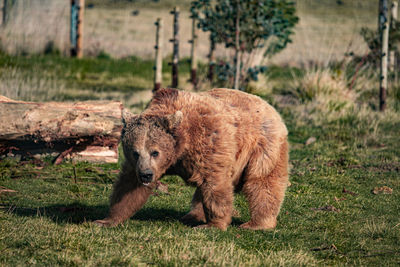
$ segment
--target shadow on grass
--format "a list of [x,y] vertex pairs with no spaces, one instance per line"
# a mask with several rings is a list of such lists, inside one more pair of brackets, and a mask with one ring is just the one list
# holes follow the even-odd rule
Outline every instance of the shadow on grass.
[[35,208],[31,208],[15,206],[2,206],[2,209],[7,212],[18,216],[25,217],[43,217],[48,218],[58,223],[67,223],[80,224],[84,222],[95,220],[100,218],[104,218],[107,214],[108,210],[108,206],[106,205],[90,206],[78,203],[75,203],[67,205],[52,205],[39,207]]
[[[12,206],[2,206],[1,209],[7,212],[23,217],[43,217],[51,219],[56,223],[67,224],[81,224],[85,222],[91,222],[96,220],[105,218],[108,214],[109,205],[104,205],[90,206],[79,203],[74,203],[69,205],[53,205],[35,208],[31,208]],[[179,222],[187,226],[194,227],[203,223],[193,221],[191,222],[183,222],[179,219],[187,213],[171,209],[146,208],[146,207],[136,213],[131,219],[145,222],[150,221]],[[243,223],[240,219],[234,217],[232,220],[232,226],[238,226]]]
[[[1,210],[23,217],[43,217],[48,218],[58,223],[64,223],[79,224],[105,218],[108,214],[109,205],[99,205],[91,206],[78,203],[74,203],[69,205],[53,205],[34,208],[30,208],[14,206],[2,206]],[[133,216],[131,218],[132,220],[147,221],[180,221],[180,218],[186,214],[186,212],[179,211],[171,209],[161,209],[148,207],[148,208],[145,207],[139,211]],[[192,223],[194,224],[185,224],[189,226],[194,226],[198,224]]]

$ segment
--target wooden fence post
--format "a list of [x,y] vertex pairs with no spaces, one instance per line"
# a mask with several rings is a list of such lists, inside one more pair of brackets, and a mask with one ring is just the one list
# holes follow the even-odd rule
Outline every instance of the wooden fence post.
[[179,12],[179,7],[175,7],[173,11],[169,12],[173,15],[174,15],[173,32],[173,37],[174,38],[169,41],[173,43],[173,48],[172,69],[172,87],[177,89],[178,85],[178,74],[179,54],[179,16],[180,10]]
[[154,86],[153,90],[154,92],[160,89],[162,81],[162,67],[163,47],[163,20],[160,18],[158,18],[156,23],[154,24],[157,26],[156,33],[156,43],[155,48],[156,52],[155,61],[155,71],[154,82]]
[[78,58],[82,58],[83,54],[83,22],[84,12],[85,0],[71,0],[71,9],[70,30],[71,52],[71,56],[77,57]]
[[216,46],[215,41],[210,35],[210,51],[208,56],[209,60],[209,65],[208,74],[207,76],[209,81],[212,83],[214,77],[215,61],[215,48]]
[[380,26],[379,28],[382,47],[381,48],[381,52],[380,85],[380,111],[384,111],[386,108],[386,101],[388,78],[387,76],[388,58],[389,26],[388,21],[388,0],[380,0],[380,5],[379,20]]
[[193,16],[192,19],[192,39],[188,42],[191,43],[191,83],[192,83],[195,90],[197,90],[197,37],[197,31],[196,20]]

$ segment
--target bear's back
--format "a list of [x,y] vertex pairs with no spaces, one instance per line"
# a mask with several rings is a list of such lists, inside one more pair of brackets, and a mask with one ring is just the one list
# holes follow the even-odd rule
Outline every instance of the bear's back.
[[216,88],[204,93],[220,101],[224,102],[224,104],[234,109],[236,109],[238,114],[245,120],[252,124],[265,124],[266,121],[273,122],[278,131],[280,131],[285,137],[287,134],[287,130],[280,116],[274,107],[273,107],[259,97],[257,96],[242,92],[238,90],[229,89],[221,88]]
[[186,118],[189,120],[188,124],[194,124],[203,127],[205,122],[215,124],[217,119],[219,123],[239,120],[241,126],[249,130],[249,127],[260,129],[268,126],[270,134],[282,137],[287,136],[287,129],[280,116],[273,107],[259,97],[237,90],[221,88],[216,88],[209,91],[198,93],[189,92],[172,89],[162,89],[156,92],[148,108],[143,114],[148,114],[161,116],[175,113],[177,110],[181,110]]
[[270,105],[260,98],[256,96],[236,90],[223,88],[216,88],[206,92],[205,94],[209,95],[216,99],[223,102],[231,107],[241,110],[243,112],[257,113],[259,110],[264,108],[271,109],[272,112],[275,113],[275,111]]

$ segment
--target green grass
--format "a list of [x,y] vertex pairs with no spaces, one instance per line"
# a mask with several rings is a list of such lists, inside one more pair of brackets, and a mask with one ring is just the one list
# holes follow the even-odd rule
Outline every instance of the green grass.
[[[17,68],[22,72],[26,70],[31,71],[32,66],[41,70],[41,72],[50,76],[54,76],[66,81],[68,85],[95,91],[119,91],[124,92],[128,91],[132,92],[151,88],[151,79],[153,75],[153,69],[152,71],[153,62],[148,60],[142,60],[136,57],[132,57],[121,60],[115,60],[107,58],[94,58],[74,59],[53,55],[41,56],[43,55],[21,56],[14,57],[3,54],[0,57],[0,64],[2,67]],[[145,82],[138,82],[139,79],[147,81]]]
[[[129,108],[142,107],[143,103],[137,99],[136,94],[140,92],[147,92],[153,89],[154,64],[153,60],[145,60],[134,56],[121,59],[113,59],[106,56],[80,59],[70,58],[52,54],[46,55],[33,55],[11,56],[0,52],[0,94],[9,97],[29,101],[57,101],[106,100],[120,100]],[[189,64],[187,60],[183,59],[180,65],[181,85],[187,84],[185,77],[189,75]],[[163,64],[163,86],[171,85],[171,69],[166,60]]]
[[[269,80],[276,84],[272,95],[265,95],[278,109],[286,121],[289,130],[291,174],[285,201],[278,219],[277,229],[270,231],[256,231],[242,230],[237,227],[250,218],[245,199],[241,194],[235,196],[235,207],[240,213],[226,232],[213,229],[194,229],[179,222],[179,218],[189,211],[193,188],[187,187],[178,176],[166,176],[162,182],[168,184],[168,193],[156,192],[139,212],[124,224],[115,228],[99,228],[90,222],[96,219],[100,219],[107,215],[108,201],[113,181],[117,178],[119,164],[64,163],[58,166],[52,165],[51,159],[30,161],[4,158],[0,160],[0,186],[17,191],[13,193],[0,192],[0,266],[38,265],[82,265],[87,266],[110,265],[144,265],[179,266],[183,265],[240,266],[299,266],[341,265],[394,266],[400,264],[400,162],[400,114],[392,108],[393,100],[389,99],[389,111],[382,115],[371,109],[354,109],[334,117],[324,118],[327,110],[308,110],[309,113],[301,114],[310,104],[279,100],[289,97],[282,94],[285,84],[298,77],[303,78],[304,70],[273,67],[268,70]],[[106,78],[96,84],[89,77],[121,77],[121,86],[116,86],[116,93],[137,92],[129,87],[129,78],[141,76],[151,85],[151,62],[135,59],[116,60],[104,59],[87,59],[79,60],[50,56],[13,57],[2,55],[0,59],[0,67],[3,72],[10,68],[16,68],[22,73],[30,74],[34,68],[40,68],[47,75],[61,80],[68,85],[81,87],[95,96],[102,85],[105,90],[114,90]],[[373,188],[384,186],[394,189],[392,194],[372,194]],[[305,145],[306,140],[312,136],[316,138],[316,143]],[[337,211],[322,210],[328,207]]]

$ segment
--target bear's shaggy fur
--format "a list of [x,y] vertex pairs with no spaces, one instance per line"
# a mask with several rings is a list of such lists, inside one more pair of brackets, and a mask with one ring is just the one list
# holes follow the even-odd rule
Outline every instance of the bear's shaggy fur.
[[181,219],[185,222],[197,221],[205,223],[199,227],[216,227],[224,231],[231,222],[234,191],[243,191],[248,201],[252,219],[239,227],[253,229],[270,229],[275,227],[288,182],[288,153],[287,130],[281,118],[274,108],[258,97],[235,90],[225,89],[215,89],[202,93],[193,93],[171,89],[162,89],[157,91],[147,109],[139,115],[125,118],[125,125],[122,135],[122,143],[126,159],[119,178],[114,186],[110,201],[110,212],[108,217],[95,223],[105,226],[114,226],[128,219],[144,205],[156,185],[156,181],[166,174],[175,174],[180,176],[189,184],[193,185],[197,188],[193,196],[191,211]]

